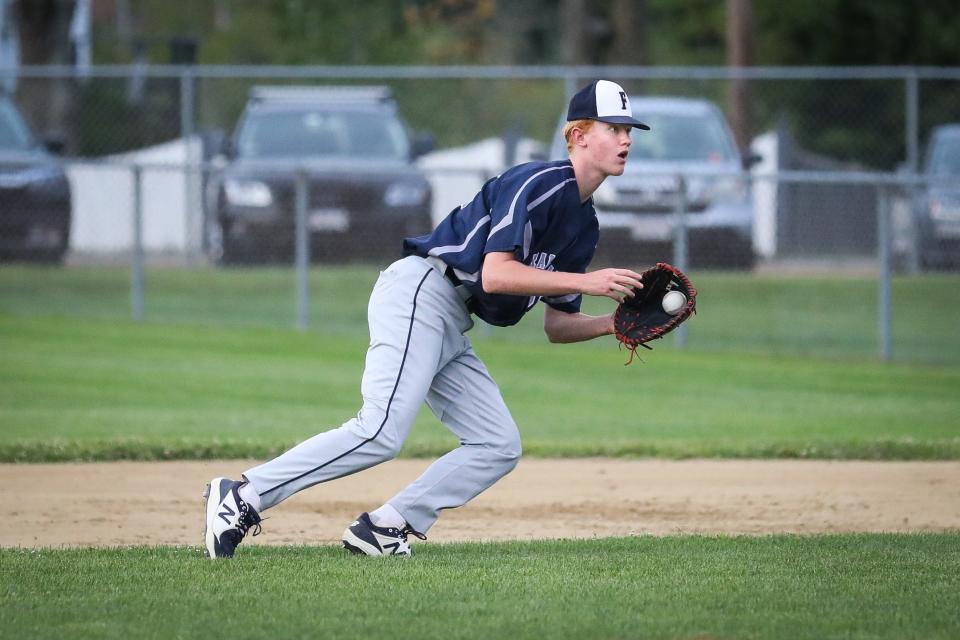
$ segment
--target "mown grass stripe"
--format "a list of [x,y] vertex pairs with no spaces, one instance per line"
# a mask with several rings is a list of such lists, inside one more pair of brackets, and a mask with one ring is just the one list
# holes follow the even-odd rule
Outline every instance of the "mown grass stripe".
[[401,627],[405,636],[421,638],[561,638],[708,637],[755,638],[955,638],[960,632],[960,534],[862,534],[815,536],[722,537],[689,536],[449,545],[419,544],[411,560],[355,558],[334,547],[246,547],[232,561],[209,562],[198,547],[77,550],[0,550],[0,627],[4,636],[37,638],[296,637],[350,638],[383,636],[385,629]]

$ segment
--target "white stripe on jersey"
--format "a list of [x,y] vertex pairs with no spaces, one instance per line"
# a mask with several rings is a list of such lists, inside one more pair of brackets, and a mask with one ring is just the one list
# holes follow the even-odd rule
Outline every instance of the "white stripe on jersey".
[[446,253],[459,252],[463,250],[469,243],[473,237],[480,229],[484,225],[490,221],[490,215],[486,215],[479,220],[475,226],[466,237],[463,243],[459,245],[451,245],[436,247],[429,250],[427,254],[434,256],[439,256]]
[[[547,168],[535,174],[526,180],[516,193],[512,201],[507,213],[499,223],[491,229],[488,235],[488,241],[500,230],[509,226],[513,221],[515,207],[518,200],[524,189],[536,178],[543,174],[551,171],[571,169],[570,165],[562,165],[560,166]],[[542,201],[539,197],[535,204],[540,204]],[[529,210],[533,207],[528,207],[528,212]]]
[[568,183],[577,179],[575,178],[570,178],[556,185],[527,206],[527,211],[530,211],[543,202]]
[[[527,206],[528,212],[548,199],[557,191],[562,188],[568,183],[577,179],[574,177],[566,180],[556,185]],[[523,260],[525,261],[529,254],[530,245],[532,238],[532,224],[528,221],[524,230]]]

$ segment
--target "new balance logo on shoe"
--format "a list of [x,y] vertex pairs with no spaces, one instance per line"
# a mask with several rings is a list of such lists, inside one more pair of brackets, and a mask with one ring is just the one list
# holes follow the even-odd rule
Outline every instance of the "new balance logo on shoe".
[[229,525],[231,524],[230,518],[236,515],[236,513],[229,505],[225,504],[221,504],[221,507],[225,510],[217,515],[221,518]]
[[390,549],[390,555],[396,555],[398,550],[400,546],[400,542],[396,542],[383,545],[383,549]]
[[378,556],[395,556],[408,557],[412,554],[408,541],[408,534],[412,534],[421,539],[427,539],[424,535],[407,526],[402,529],[387,527],[379,527],[374,525],[367,513],[363,513],[343,532],[342,543],[345,549],[357,555]]

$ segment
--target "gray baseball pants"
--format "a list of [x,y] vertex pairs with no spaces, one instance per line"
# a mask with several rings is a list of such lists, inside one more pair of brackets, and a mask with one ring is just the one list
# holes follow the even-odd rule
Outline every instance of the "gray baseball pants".
[[312,437],[274,459],[244,473],[260,496],[262,509],[270,508],[302,489],[366,469],[397,456],[424,400],[433,412],[459,439],[461,445],[434,462],[419,478],[388,501],[416,531],[425,532],[438,520],[440,510],[461,506],[515,468],[521,453],[520,434],[494,381],[464,334],[474,325],[466,306],[450,281],[424,258],[409,256],[398,261],[381,273],[371,295],[368,311],[370,340],[361,387],[363,405],[356,417],[339,427]]

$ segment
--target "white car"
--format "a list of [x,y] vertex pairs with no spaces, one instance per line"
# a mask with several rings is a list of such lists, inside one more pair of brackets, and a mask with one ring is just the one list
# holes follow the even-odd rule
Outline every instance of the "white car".
[[[630,101],[634,117],[650,126],[651,131],[634,131],[625,173],[621,176],[608,178],[593,195],[601,231],[598,254],[613,260],[671,260],[679,175],[686,178],[686,222],[689,244],[689,264],[694,267],[707,266],[751,268],[755,258],[752,242],[753,211],[746,165],[737,148],[730,129],[721,111],[712,102],[702,99],[631,96]],[[562,134],[558,133],[551,151],[553,158],[564,158],[567,154]]]

